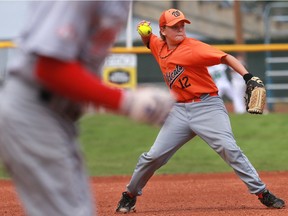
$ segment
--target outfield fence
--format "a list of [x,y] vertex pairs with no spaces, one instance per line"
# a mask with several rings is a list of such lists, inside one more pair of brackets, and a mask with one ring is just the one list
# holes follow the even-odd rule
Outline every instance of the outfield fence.
[[[215,47],[228,53],[233,54],[241,52],[246,54],[247,58],[247,67],[250,72],[264,80],[267,91],[267,103],[269,111],[273,111],[273,108],[276,103],[288,103],[288,43],[275,43],[273,44],[242,44],[220,45],[212,45]],[[145,47],[140,46],[138,47],[133,47],[129,48],[125,47],[115,47],[111,49],[111,53],[120,54],[137,54],[137,84],[150,83],[163,83],[162,75],[159,71],[159,67],[150,53],[150,50]],[[11,41],[0,41],[0,82],[3,83],[7,75],[7,62],[13,57],[13,49],[17,46]]]

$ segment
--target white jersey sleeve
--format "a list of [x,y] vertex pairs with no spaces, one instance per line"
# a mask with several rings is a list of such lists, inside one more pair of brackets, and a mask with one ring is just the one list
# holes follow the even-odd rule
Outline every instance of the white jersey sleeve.
[[217,65],[211,66],[207,68],[209,73],[213,79],[217,86],[218,81],[219,82],[229,82],[229,80],[226,73],[227,67],[225,64],[219,64]]
[[[78,58],[83,50],[87,48],[87,43],[97,44],[97,46],[105,46],[106,41],[111,44],[119,30],[127,20],[127,13],[122,13],[126,11],[127,4],[117,4],[117,1],[111,4],[111,1],[98,1],[45,1],[43,2],[32,2],[31,11],[32,15],[24,32],[22,39],[24,44],[24,48],[30,51],[53,57],[60,58],[64,60],[69,60]],[[102,32],[104,28],[111,31]],[[98,35],[100,31],[102,35]]]
[[[12,66],[12,70],[17,73],[26,74],[23,76],[30,76],[26,73],[32,73],[34,60],[37,55],[47,56],[65,61],[79,61],[86,65],[91,70],[97,72],[101,66],[120,30],[122,30],[127,22],[129,7],[129,1],[38,1],[30,3],[30,16],[17,43],[17,45],[21,51],[19,54],[19,62]],[[25,69],[30,71],[23,72]]]

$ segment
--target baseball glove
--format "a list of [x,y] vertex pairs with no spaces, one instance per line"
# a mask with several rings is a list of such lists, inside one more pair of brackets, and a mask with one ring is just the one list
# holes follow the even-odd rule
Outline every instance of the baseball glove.
[[266,101],[266,91],[263,83],[261,79],[258,77],[253,76],[247,83],[245,100],[246,104],[246,111],[252,114],[262,114],[263,112]]

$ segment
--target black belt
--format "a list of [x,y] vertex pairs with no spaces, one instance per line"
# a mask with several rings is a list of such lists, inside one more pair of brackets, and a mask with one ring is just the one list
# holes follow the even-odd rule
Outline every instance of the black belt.
[[83,112],[83,105],[78,103],[73,102],[67,99],[60,96],[54,94],[47,90],[43,88],[42,87],[39,91],[39,98],[42,102],[46,104],[48,108],[57,113],[64,118],[72,121],[76,121],[82,116]]

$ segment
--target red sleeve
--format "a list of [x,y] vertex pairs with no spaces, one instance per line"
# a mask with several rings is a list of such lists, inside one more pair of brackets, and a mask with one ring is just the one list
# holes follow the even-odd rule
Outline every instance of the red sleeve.
[[57,60],[52,58],[40,56],[36,65],[36,76],[39,80],[45,87],[51,91],[68,98],[74,101],[81,102],[91,102],[95,104],[104,106],[110,109],[117,110],[119,109],[121,100],[123,93],[121,89],[109,87],[106,85],[104,85],[98,77],[87,70],[77,62],[65,62]]

